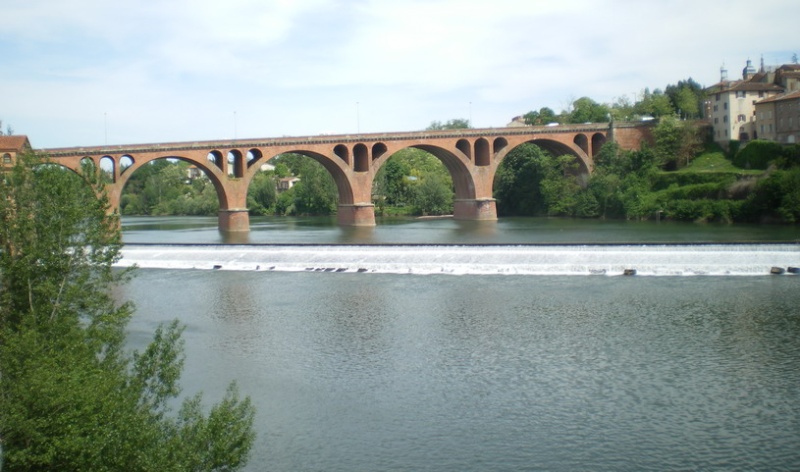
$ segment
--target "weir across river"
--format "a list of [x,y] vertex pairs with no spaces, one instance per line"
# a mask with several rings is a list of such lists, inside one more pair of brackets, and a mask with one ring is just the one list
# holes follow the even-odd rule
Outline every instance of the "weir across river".
[[219,230],[230,232],[249,231],[247,193],[250,183],[263,164],[272,158],[287,153],[301,154],[315,159],[331,174],[337,186],[339,202],[337,216],[340,225],[357,226],[375,226],[375,218],[372,200],[372,183],[379,169],[395,153],[406,148],[417,148],[430,153],[442,161],[452,177],[455,192],[454,217],[463,220],[493,220],[497,218],[496,208],[492,193],[495,174],[504,157],[517,146],[530,142],[557,156],[569,154],[575,157],[583,174],[593,170],[593,159],[603,144],[610,141],[616,142],[624,149],[638,149],[642,142],[652,140],[651,123],[588,123],[579,125],[571,125],[405,132],[205,141],[43,149],[56,162],[77,172],[87,162],[110,172],[111,180],[106,186],[112,209],[118,209],[122,192],[131,175],[140,167],[158,159],[179,159],[197,166],[211,181],[216,189],[220,205],[218,217]]

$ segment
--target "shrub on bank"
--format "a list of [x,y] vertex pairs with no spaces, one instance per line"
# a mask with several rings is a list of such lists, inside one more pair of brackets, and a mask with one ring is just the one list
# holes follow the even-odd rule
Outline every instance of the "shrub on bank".
[[738,167],[745,169],[759,169],[763,170],[767,169],[771,162],[784,156],[784,148],[779,144],[771,141],[755,140],[750,142],[736,153],[733,159],[733,163]]

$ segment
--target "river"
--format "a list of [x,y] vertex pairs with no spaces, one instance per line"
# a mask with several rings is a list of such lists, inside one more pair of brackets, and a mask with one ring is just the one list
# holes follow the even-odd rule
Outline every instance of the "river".
[[[220,270],[143,268],[119,296],[134,301],[138,309],[129,327],[129,345],[142,348],[158,324],[176,317],[186,324],[186,366],[182,382],[185,395],[204,390],[207,402],[217,402],[232,379],[256,402],[258,435],[248,470],[293,471],[460,470],[796,470],[800,459],[800,276],[771,276],[761,269],[764,264],[800,265],[796,228],[514,219],[487,224],[467,224],[449,220],[395,220],[371,229],[339,228],[326,219],[257,219],[247,238],[226,239],[216,231],[214,218],[125,218],[122,237],[132,248],[141,243],[156,244],[160,260],[179,261],[186,242],[198,261],[213,253]],[[472,268],[492,251],[550,250],[568,255],[599,242],[623,263],[643,248],[696,261],[718,246],[736,248],[713,256],[736,268],[766,251],[776,260],[759,261],[752,275],[713,275],[713,270],[620,277],[613,271],[542,275],[476,273],[469,270],[409,272],[351,270],[386,252],[387,244],[418,245],[402,259],[412,268],[447,249],[441,245],[480,245],[467,255]],[[269,254],[275,243],[301,249],[284,257],[307,259],[316,244],[337,249],[338,243],[366,246],[367,255],[336,255],[351,268],[340,271],[318,267],[284,270],[234,264],[243,256],[217,253],[220,242],[255,244],[249,249]],[[518,267],[517,255],[501,264]],[[446,257],[442,267],[457,263]]]

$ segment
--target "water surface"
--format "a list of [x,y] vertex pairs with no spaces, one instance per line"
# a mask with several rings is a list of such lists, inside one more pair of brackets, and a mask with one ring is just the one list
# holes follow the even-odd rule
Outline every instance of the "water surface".
[[797,226],[701,224],[674,222],[657,222],[611,221],[550,218],[502,218],[496,221],[461,221],[450,218],[432,219],[401,218],[391,219],[379,219],[375,227],[339,227],[333,217],[251,217],[251,231],[243,234],[222,234],[218,231],[216,217],[124,217],[123,222],[123,240],[128,243],[194,243],[201,244],[224,243],[283,244],[506,244],[578,244],[601,243],[630,244],[643,243],[732,242],[751,242],[800,241],[800,230]]
[[[187,360],[183,379],[184,395],[204,390],[208,402],[220,400],[229,381],[235,380],[257,405],[257,439],[248,471],[415,471],[602,470],[625,471],[698,470],[797,470],[800,460],[800,276],[601,277],[548,275],[428,275],[306,271],[143,269],[118,295],[136,302],[137,310],[129,328],[129,345],[142,348],[158,324],[177,317],[184,323]],[[593,226],[571,221],[500,221],[487,234],[449,219],[378,226],[370,237],[373,242],[553,242],[651,240],[691,238],[686,226],[613,224]],[[162,221],[169,229],[143,229],[146,220],[125,220],[124,239],[151,242],[219,242],[214,220]],[[334,225],[299,221],[295,228],[285,222],[266,223],[250,235],[257,242],[311,243],[354,242],[353,236]],[[701,226],[697,238],[787,240],[784,227],[752,228]]]

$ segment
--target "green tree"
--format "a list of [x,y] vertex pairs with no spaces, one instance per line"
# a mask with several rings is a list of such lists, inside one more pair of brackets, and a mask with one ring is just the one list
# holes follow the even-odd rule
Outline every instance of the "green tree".
[[634,105],[634,109],[638,115],[645,116],[651,116],[655,118],[668,115],[674,114],[675,111],[668,96],[663,93],[660,89],[656,89],[651,93],[648,87],[644,89],[642,100]]
[[392,156],[380,169],[375,177],[374,192],[377,198],[382,202],[390,206],[407,204],[409,195],[409,181],[408,179],[411,174],[411,168],[407,159],[403,159],[402,156]]
[[469,120],[465,119],[451,119],[444,123],[437,121],[433,121],[425,130],[446,130],[463,129],[467,129],[471,128]]
[[531,111],[523,115],[524,120],[526,124],[531,125],[545,125],[552,122],[558,122],[558,117],[552,109],[548,107],[543,107],[536,111]]
[[616,98],[611,105],[610,110],[611,117],[616,121],[629,121],[633,120],[635,113],[634,106],[626,95],[624,95]]
[[574,101],[572,105],[572,109],[567,118],[567,123],[604,122],[609,122],[610,110],[606,105],[600,104],[587,97],[583,97]]
[[204,415],[199,396],[186,400],[176,414],[169,407],[180,392],[178,382],[183,363],[181,328],[177,321],[157,329],[152,342],[144,351],[130,354],[124,350],[125,328],[133,310],[130,304],[116,305],[109,291],[129,277],[129,272],[114,270],[112,264],[120,258],[121,241],[117,217],[110,214],[95,173],[85,176],[91,185],[70,171],[32,154],[20,156],[13,168],[0,176],[0,381],[0,436],[4,465],[7,470],[111,471],[116,470],[236,470],[243,466],[253,442],[254,410],[249,398],[242,399],[232,384],[223,400]]
[[653,130],[655,145],[654,151],[658,163],[665,168],[671,170],[688,165],[691,160],[702,148],[702,140],[699,133],[699,129],[691,122],[678,120],[675,116],[665,116],[660,119],[658,124]]
[[274,213],[275,208],[275,204],[277,200],[276,180],[273,172],[259,172],[254,177],[249,187],[247,200],[249,209],[251,214],[260,215],[264,215]]
[[[581,188],[576,177],[578,169],[578,165],[575,157],[571,155],[563,155],[555,158],[547,156],[541,162],[544,177],[540,182],[540,190],[547,215],[552,216],[575,216],[577,207],[579,201],[578,196],[581,192]],[[584,199],[584,212],[589,211],[590,202]]]
[[545,176],[543,162],[547,157],[546,153],[540,148],[532,144],[523,144],[510,151],[499,166],[494,183],[494,196],[497,201],[497,210],[500,215],[517,216],[532,216],[546,213],[541,192],[540,183]]
[[425,215],[439,215],[452,214],[453,210],[453,191],[451,182],[440,175],[434,174],[428,174],[412,187],[412,202],[414,214]]
[[294,213],[304,215],[327,215],[335,213],[338,202],[338,192],[333,178],[322,165],[310,158],[303,156],[302,164],[298,166],[298,176],[300,180],[292,189]]
[[676,85],[668,84],[664,92],[669,98],[673,108],[682,118],[696,118],[701,116],[702,108],[702,104],[705,99],[705,95],[704,88],[690,77],[688,80],[680,81]]

